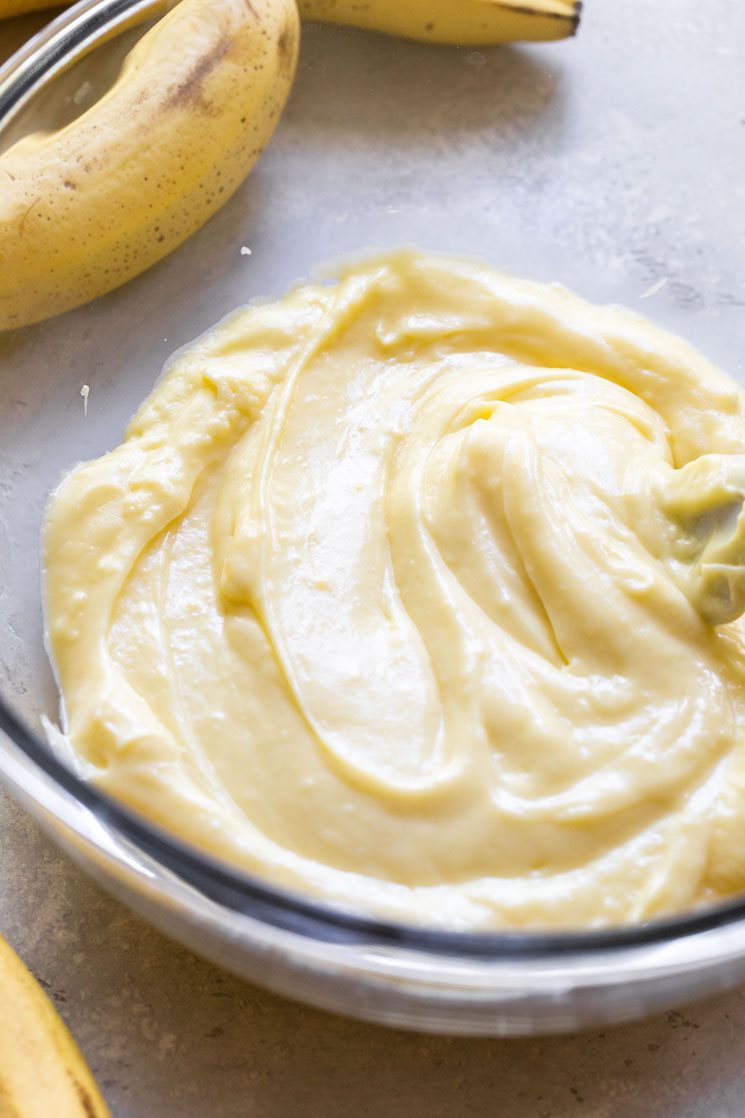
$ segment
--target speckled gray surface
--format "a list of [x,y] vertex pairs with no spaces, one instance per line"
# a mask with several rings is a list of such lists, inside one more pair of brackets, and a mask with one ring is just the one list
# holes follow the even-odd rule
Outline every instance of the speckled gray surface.
[[[15,452],[0,485],[0,565],[7,560],[0,589],[1,683],[30,717],[52,698],[41,655],[37,574],[31,561],[44,495],[64,465],[111,445],[167,355],[236,304],[264,291],[278,291],[318,260],[369,245],[402,241],[478,253],[515,272],[561,280],[592,298],[628,302],[685,334],[742,381],[745,375],[745,8],[728,0],[587,0],[582,32],[575,42],[521,49],[468,51],[430,49],[331,28],[307,28],[296,89],[274,142],[244,189],[207,227],[162,265],[94,307],[0,341],[6,396],[0,428],[0,464],[12,439]],[[632,1026],[563,1038],[509,1042],[416,1036],[349,1022],[279,1000],[218,971],[149,929],[82,876],[5,795],[0,798],[0,927],[52,994],[94,1069],[116,1118],[295,1118],[461,1116],[637,1118],[739,1118],[745,1111],[745,991]],[[83,380],[92,386],[87,420],[78,394]],[[639,296],[664,279],[664,285],[642,303]]]

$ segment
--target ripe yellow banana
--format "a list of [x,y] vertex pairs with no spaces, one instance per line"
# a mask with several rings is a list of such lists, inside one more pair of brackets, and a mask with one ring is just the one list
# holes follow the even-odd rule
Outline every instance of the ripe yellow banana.
[[550,40],[568,37],[575,33],[580,19],[581,0],[364,0],[298,0],[301,16],[307,19],[351,25],[424,41],[465,45],[479,45],[526,40]]
[[0,156],[0,329],[28,324],[82,304],[115,287],[152,265],[192,234],[239,186],[267,143],[287,98],[295,69],[299,32],[295,0],[182,0],[133,48],[114,87],[96,104],[60,132],[26,136]]
[[[425,41],[470,45],[526,40],[553,40],[573,35],[580,21],[581,0],[365,0],[298,0],[301,16],[306,19],[356,26]],[[0,0],[0,18],[50,6],[50,0]]]
[[109,1112],[90,1072],[66,1027],[36,981],[4,939],[0,936],[0,1116],[10,1118],[110,1118]]
[[0,20],[25,13],[62,5],[55,0],[21,0],[0,0]]

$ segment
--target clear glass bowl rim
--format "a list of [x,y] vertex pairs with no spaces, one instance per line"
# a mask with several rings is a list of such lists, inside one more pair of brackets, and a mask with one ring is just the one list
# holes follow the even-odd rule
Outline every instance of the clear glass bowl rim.
[[[37,769],[94,816],[103,827],[111,829],[203,895],[230,910],[311,939],[350,946],[395,948],[436,956],[486,961],[531,960],[572,957],[581,952],[604,956],[625,949],[668,943],[745,922],[745,898],[732,900],[679,916],[668,917],[629,927],[554,932],[526,930],[470,933],[405,925],[341,911],[272,886],[185,843],[79,778],[52,754],[36,733],[19,719],[8,702],[0,694],[0,729]],[[0,134],[38,89],[90,51],[127,28],[164,13],[175,0],[81,0],[46,26],[0,68]]]

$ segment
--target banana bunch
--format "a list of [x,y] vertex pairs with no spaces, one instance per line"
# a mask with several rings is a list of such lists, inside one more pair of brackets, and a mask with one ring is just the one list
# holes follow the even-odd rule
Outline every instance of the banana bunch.
[[4,939],[0,936],[0,1115],[9,1118],[111,1118],[90,1072],[65,1025],[36,981]]
[[[296,65],[300,14],[305,18],[353,25],[416,39],[448,43],[479,44],[528,39],[554,39],[574,34],[579,16],[580,0],[366,0],[298,0],[274,0],[182,0],[141,39],[126,59],[119,79],[104,97],[63,130],[24,137],[0,156],[0,330],[23,326],[76,307],[120,285],[160,260],[201,226],[238,189],[269,139],[290,91]],[[0,0],[0,19],[42,8],[49,0]]]

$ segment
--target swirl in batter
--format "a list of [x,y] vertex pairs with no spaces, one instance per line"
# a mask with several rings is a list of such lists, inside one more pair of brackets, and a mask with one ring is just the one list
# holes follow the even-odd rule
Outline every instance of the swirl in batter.
[[591,306],[561,288],[511,279],[481,266],[406,250],[349,267],[335,286],[302,285],[282,300],[238,311],[174,359],[115,451],[70,473],[53,496],[44,533],[48,634],[65,701],[64,741],[83,775],[186,839],[275,882],[335,903],[403,920],[461,929],[619,924],[681,910],[745,887],[745,630],[736,619],[745,606],[745,410],[740,389],[691,348],[628,311]]

